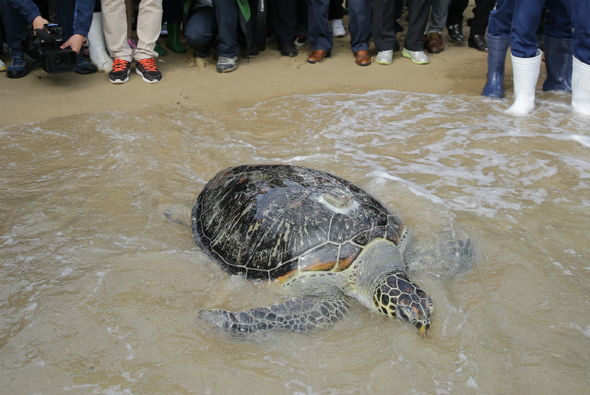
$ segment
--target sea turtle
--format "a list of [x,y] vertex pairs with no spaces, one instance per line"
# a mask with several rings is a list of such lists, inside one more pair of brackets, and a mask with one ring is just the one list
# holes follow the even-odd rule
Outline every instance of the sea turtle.
[[325,172],[304,167],[287,165],[244,165],[223,170],[208,182],[198,197],[192,213],[192,230],[196,244],[219,264],[226,272],[253,280],[274,281],[293,290],[295,297],[283,303],[237,312],[222,310],[202,310],[198,316],[211,324],[232,332],[247,333],[278,329],[302,332],[328,327],[344,316],[349,309],[348,296],[356,299],[371,310],[415,325],[423,337],[430,326],[433,303],[430,297],[408,278],[403,257],[408,232],[399,219],[371,195],[348,181]]

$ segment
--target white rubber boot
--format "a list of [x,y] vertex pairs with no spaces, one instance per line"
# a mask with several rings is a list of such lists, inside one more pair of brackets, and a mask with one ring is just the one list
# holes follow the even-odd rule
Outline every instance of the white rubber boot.
[[506,110],[504,113],[515,116],[525,116],[534,108],[535,94],[535,90],[539,75],[542,58],[542,52],[538,49],[536,56],[529,58],[519,58],[511,55],[513,68],[514,94],[515,100],[511,107]]
[[104,37],[101,12],[94,12],[92,22],[87,37],[91,61],[96,65],[98,69],[104,72],[111,72],[113,60],[107,52]]
[[574,112],[584,116],[590,117],[590,65],[584,63],[573,57],[572,72],[572,105]]

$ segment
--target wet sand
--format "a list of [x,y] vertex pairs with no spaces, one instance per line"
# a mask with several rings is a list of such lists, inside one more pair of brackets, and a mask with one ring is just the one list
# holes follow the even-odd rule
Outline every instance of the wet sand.
[[[214,59],[209,63],[195,60],[191,54],[178,54],[170,52],[156,60],[164,78],[161,83],[147,84],[136,74],[133,65],[129,82],[121,85],[110,84],[106,73],[101,72],[90,75],[80,75],[73,73],[51,75],[37,67],[24,78],[15,80],[2,76],[0,84],[0,100],[2,107],[0,126],[32,122],[63,115],[110,111],[134,111],[146,105],[172,106],[177,105],[195,109],[228,111],[251,106],[258,102],[296,94],[308,95],[327,92],[334,93],[364,93],[368,91],[384,89],[423,93],[480,95],[485,81],[487,54],[468,47],[465,41],[459,46],[451,44],[445,30],[443,35],[445,50],[439,54],[429,54],[431,61],[430,65],[416,65],[396,51],[393,64],[385,66],[374,63],[366,68],[356,65],[350,47],[350,37],[336,39],[331,58],[320,64],[309,64],[305,61],[310,52],[309,44],[301,47],[299,55],[294,58],[282,57],[275,42],[267,45],[267,49],[249,61],[241,57],[237,71],[225,74],[216,73]],[[511,92],[511,73],[509,60],[507,66],[506,91]],[[372,43],[369,51],[374,58],[378,52]],[[3,54],[2,59],[9,64],[8,54]],[[466,25],[463,32],[468,35],[469,29]]]

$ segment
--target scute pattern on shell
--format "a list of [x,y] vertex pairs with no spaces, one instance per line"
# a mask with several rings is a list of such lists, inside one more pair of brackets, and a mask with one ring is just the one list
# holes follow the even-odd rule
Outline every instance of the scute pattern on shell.
[[[220,172],[207,184],[199,196],[192,215],[192,229],[196,243],[220,264],[223,269],[231,274],[240,274],[250,279],[273,280],[297,270],[332,271],[345,270],[354,260],[364,246],[375,238],[385,238],[397,244],[403,229],[402,222],[378,201],[361,189],[345,180],[325,172],[298,166],[278,165],[249,166],[245,165],[227,169]],[[358,204],[358,208],[342,213],[317,200],[320,196],[337,188],[347,191]]]

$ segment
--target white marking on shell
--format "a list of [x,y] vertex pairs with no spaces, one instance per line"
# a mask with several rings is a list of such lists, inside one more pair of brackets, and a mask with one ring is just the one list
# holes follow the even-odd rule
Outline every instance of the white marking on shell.
[[315,199],[319,202],[330,209],[332,211],[337,213],[346,214],[358,208],[359,204],[353,198],[351,194],[338,188],[334,190],[320,195]]

